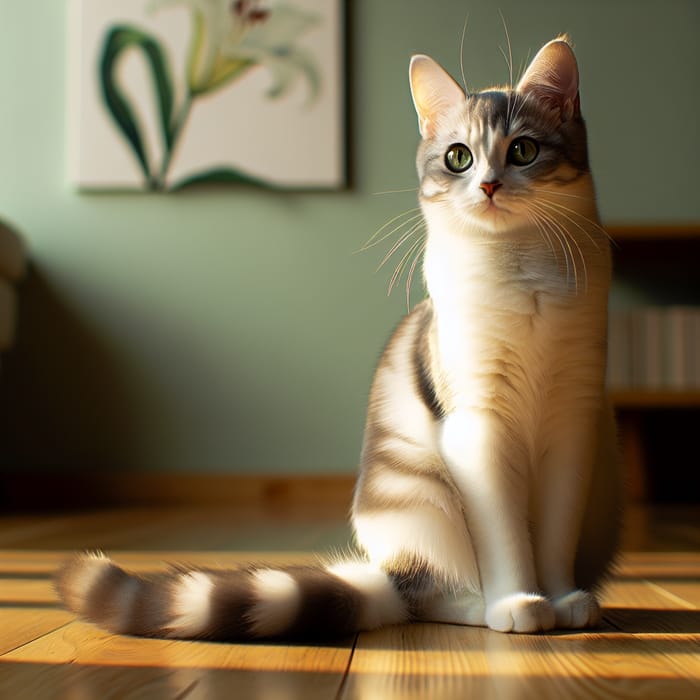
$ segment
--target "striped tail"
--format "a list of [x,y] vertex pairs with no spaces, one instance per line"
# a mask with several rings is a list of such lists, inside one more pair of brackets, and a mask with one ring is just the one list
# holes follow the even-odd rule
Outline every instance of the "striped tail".
[[102,554],[81,554],[66,562],[56,575],[55,586],[66,607],[81,617],[114,633],[154,637],[240,641],[275,638],[292,640],[337,638],[350,633],[409,620],[409,606],[388,574],[367,562],[355,561],[315,566],[255,567],[230,570],[183,568],[146,577],[130,575]]

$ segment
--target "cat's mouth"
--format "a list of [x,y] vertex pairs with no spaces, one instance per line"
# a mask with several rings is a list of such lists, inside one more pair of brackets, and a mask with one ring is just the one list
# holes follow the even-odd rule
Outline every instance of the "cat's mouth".
[[486,216],[486,217],[503,215],[511,213],[509,209],[503,205],[503,203],[500,198],[497,202],[495,196],[493,197],[487,198],[478,205],[477,210],[481,216]]
[[508,228],[514,214],[512,210],[499,199],[498,201],[493,197],[480,202],[472,208],[472,216],[490,229],[496,230],[504,227]]

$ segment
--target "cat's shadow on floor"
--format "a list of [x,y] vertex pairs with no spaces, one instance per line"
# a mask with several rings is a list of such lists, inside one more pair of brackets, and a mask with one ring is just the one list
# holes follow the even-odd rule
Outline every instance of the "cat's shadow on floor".
[[700,610],[637,608],[604,607],[603,612],[603,617],[606,627],[610,627],[628,634],[651,635],[667,635],[671,636],[682,635],[700,634]]

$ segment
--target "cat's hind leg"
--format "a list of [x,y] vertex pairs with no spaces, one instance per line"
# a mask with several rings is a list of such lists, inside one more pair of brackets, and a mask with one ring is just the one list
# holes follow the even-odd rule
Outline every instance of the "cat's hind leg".
[[[396,454],[391,462],[374,462],[372,468],[366,469],[358,487],[352,519],[357,543],[371,562],[390,572],[408,588],[421,589],[420,595],[431,595],[438,590],[457,589],[479,590],[479,575],[474,552],[462,509],[453,486],[441,472],[442,468],[438,456],[424,453],[420,462],[424,470],[410,469],[407,463],[400,462]],[[436,469],[425,468],[432,463]],[[413,446],[414,453],[422,451]]]
[[416,615],[421,621],[462,625],[469,626],[486,626],[485,615],[486,608],[483,596],[479,593],[466,591],[458,594],[449,593],[438,595],[426,601]]

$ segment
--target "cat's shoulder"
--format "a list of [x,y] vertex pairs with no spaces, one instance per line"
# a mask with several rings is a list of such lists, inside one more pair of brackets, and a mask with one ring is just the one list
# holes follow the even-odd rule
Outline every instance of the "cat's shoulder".
[[405,351],[410,344],[421,343],[422,338],[426,337],[429,331],[434,314],[433,303],[430,298],[426,298],[414,306],[409,313],[402,317],[391,336],[385,350],[386,353],[391,354],[398,351]]
[[416,304],[413,308],[402,320],[397,330],[403,327],[414,329],[419,333],[426,332],[434,316],[434,309],[432,300],[429,297]]

